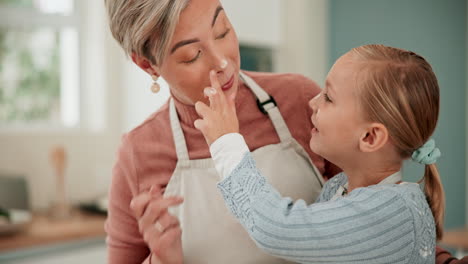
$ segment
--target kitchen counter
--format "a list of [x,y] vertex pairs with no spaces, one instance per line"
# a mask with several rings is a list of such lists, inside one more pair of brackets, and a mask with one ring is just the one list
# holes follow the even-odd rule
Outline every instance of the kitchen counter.
[[10,259],[27,255],[35,254],[41,251],[45,251],[55,249],[55,251],[66,248],[72,248],[75,246],[81,246],[96,243],[104,244],[105,238],[104,224],[106,217],[102,215],[85,213],[77,210],[72,213],[71,218],[63,219],[53,219],[43,214],[34,214],[31,222],[21,231],[12,235],[0,236],[0,260],[5,259]]

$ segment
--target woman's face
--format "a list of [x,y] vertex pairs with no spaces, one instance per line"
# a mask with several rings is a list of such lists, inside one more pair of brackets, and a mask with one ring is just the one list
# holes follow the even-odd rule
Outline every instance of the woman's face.
[[191,0],[186,8],[182,11],[169,47],[169,51],[164,61],[154,69],[167,81],[170,86],[173,96],[184,103],[192,105],[199,101],[208,102],[203,93],[205,87],[210,86],[209,73],[212,69],[216,71],[220,83],[227,96],[233,95],[237,93],[239,80],[238,75],[240,68],[240,60],[238,40],[234,30],[218,0]]

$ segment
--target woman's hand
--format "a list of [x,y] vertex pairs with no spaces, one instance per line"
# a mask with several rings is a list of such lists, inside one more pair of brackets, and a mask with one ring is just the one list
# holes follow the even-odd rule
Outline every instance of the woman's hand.
[[174,264],[183,264],[183,257],[181,239],[181,232],[180,224],[177,218],[168,213],[168,208],[182,203],[184,198],[178,197],[173,197],[163,198],[160,188],[154,186],[148,191],[140,194],[132,199],[130,206],[138,222],[139,230],[152,253],[152,259],[151,263]]
[[202,102],[198,102],[194,105],[198,115],[203,119],[199,119],[194,122],[195,127],[202,132],[209,146],[217,139],[223,135],[230,133],[239,133],[239,124],[236,113],[234,98],[227,98],[221,88],[221,86],[214,71],[210,71],[210,75],[211,87],[204,88],[204,94],[209,97],[210,106],[208,106]]

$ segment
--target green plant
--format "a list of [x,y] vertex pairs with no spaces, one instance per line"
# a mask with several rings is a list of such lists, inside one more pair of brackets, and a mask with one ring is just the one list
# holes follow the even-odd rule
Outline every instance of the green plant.
[[[55,32],[53,37],[54,39],[52,47],[48,47],[48,52],[50,52],[46,66],[35,63],[33,57],[38,51],[33,48],[35,46],[30,45],[34,31],[25,31],[27,32],[13,31],[10,29],[0,28],[0,122],[4,123],[48,120],[60,100],[60,68],[59,45],[59,33]],[[9,73],[14,72],[17,78],[13,83],[5,81],[7,67]],[[11,84],[14,87],[6,87]],[[0,4],[6,1],[1,0]],[[46,34],[51,32],[43,32]]]

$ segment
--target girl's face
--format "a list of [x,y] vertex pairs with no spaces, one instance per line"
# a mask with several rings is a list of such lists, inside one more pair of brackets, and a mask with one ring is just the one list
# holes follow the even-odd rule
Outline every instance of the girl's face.
[[357,72],[360,66],[352,58],[349,53],[338,59],[328,74],[325,87],[322,92],[310,101],[309,104],[313,111],[311,118],[314,127],[311,132],[310,146],[313,151],[339,166],[348,161],[350,157],[354,157],[358,150],[359,139],[365,131],[367,123],[359,106],[356,87],[357,83]]
[[226,14],[218,0],[191,0],[186,8],[182,11],[170,45],[168,54],[163,62],[155,70],[167,81],[170,86],[172,94],[179,100],[187,104],[193,105],[197,101],[208,103],[208,99],[204,97],[203,91],[205,87],[210,86],[209,71],[215,70],[222,88],[228,97],[237,93],[239,80],[238,75],[240,68],[239,46],[237,36]]

